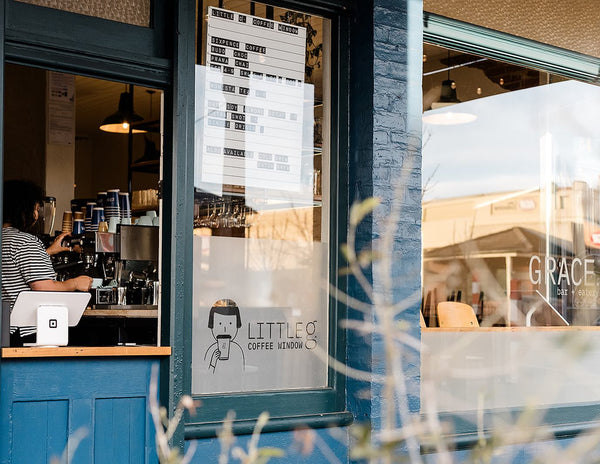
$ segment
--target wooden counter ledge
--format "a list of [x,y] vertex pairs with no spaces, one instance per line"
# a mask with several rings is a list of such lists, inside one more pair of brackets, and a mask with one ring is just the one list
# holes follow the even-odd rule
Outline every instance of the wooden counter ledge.
[[2,348],[2,358],[31,358],[54,357],[120,357],[143,356],[167,356],[171,355],[171,346],[165,346],[160,347],[154,346],[121,346],[99,347],[30,347],[8,348]]

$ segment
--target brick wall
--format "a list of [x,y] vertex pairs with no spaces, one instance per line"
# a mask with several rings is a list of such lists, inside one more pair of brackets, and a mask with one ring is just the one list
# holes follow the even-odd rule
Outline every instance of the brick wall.
[[[382,204],[359,227],[357,240],[360,248],[372,246],[389,259],[380,259],[364,272],[373,286],[374,293],[390,302],[409,301],[409,308],[397,316],[411,323],[413,336],[419,337],[421,242],[421,73],[422,47],[422,3],[418,0],[375,0],[360,3],[353,15],[351,47],[350,148],[350,202],[374,196],[380,198]],[[350,366],[377,374],[384,371],[384,352],[381,339],[373,335],[365,337],[349,332],[348,359]],[[382,415],[381,392],[376,382],[361,382],[350,379],[348,383],[348,402],[358,420],[369,417],[377,428]],[[419,353],[409,350],[404,360],[404,371],[409,382],[409,398],[399,398],[412,413],[419,411]],[[364,302],[368,297],[357,282],[350,278],[350,293]],[[350,318],[365,319],[361,312],[349,310]],[[376,316],[365,316],[371,322],[376,322]]]

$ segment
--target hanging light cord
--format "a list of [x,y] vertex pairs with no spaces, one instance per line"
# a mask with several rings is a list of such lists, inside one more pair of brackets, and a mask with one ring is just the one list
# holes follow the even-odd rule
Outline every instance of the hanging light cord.
[[440,73],[446,71],[449,73],[450,70],[474,64],[485,61],[487,61],[487,58],[482,58],[476,60],[457,65],[451,66],[437,70],[432,71],[425,73],[423,73],[423,76],[427,76]]

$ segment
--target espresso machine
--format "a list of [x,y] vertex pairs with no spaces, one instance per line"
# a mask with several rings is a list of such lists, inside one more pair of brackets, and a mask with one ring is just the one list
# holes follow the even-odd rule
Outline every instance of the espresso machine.
[[158,266],[159,244],[159,226],[118,225],[116,233],[104,232],[88,232],[78,235],[72,235],[65,245],[71,247],[73,251],[65,252],[52,256],[54,267],[59,281],[85,274],[93,278],[91,293],[90,307],[78,325],[69,329],[69,341],[78,346],[112,346],[122,344],[156,344],[158,329],[157,311],[159,303],[159,285]]
[[159,228],[154,226],[119,225],[116,233],[104,232],[89,232],[79,235],[72,235],[68,243],[72,250],[52,257],[54,268],[57,273],[57,280],[65,280],[81,275],[87,275],[93,278],[91,309],[142,309],[158,305],[159,291],[158,264]]
[[83,260],[86,266],[85,273],[94,279],[92,293],[92,309],[117,309],[146,307],[158,305],[159,292],[158,265],[158,249],[159,240],[158,227],[148,226],[120,225],[117,233],[97,232],[87,234],[83,244]]

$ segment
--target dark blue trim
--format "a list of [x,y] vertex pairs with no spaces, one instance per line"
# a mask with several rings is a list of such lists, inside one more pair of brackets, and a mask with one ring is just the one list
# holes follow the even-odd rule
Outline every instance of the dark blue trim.
[[[330,175],[331,197],[330,201],[329,262],[330,281],[337,288],[347,292],[347,276],[340,276],[339,271],[346,264],[340,260],[339,248],[346,242],[346,231],[349,205],[348,188],[348,96],[350,91],[348,73],[342,71],[348,69],[348,50],[349,32],[347,16],[335,16],[331,18],[332,44],[339,44],[332,47],[331,61],[332,65],[331,118],[330,151]],[[334,295],[329,296],[329,333],[330,355],[337,360],[346,363],[346,348],[347,344],[346,331],[339,327],[339,322],[347,318],[347,309],[344,303]],[[330,410],[343,412],[346,408],[346,378],[344,374],[330,367],[328,379],[334,394]]]
[[[173,86],[165,95],[165,121],[163,197],[163,226],[162,257],[162,282],[161,343],[172,346],[172,355],[161,363],[161,402],[172,415],[182,395],[190,392],[191,359],[189,349],[191,345],[193,270],[192,254],[193,242],[193,193],[195,82],[195,1],[180,0],[173,3],[175,21],[172,29],[173,53]],[[184,436],[184,421],[181,421],[172,439],[174,446],[178,446],[183,455],[185,445]]]
[[71,51],[22,43],[6,42],[6,61],[51,70],[128,83],[134,82],[139,85],[165,89],[171,81],[172,77],[169,60],[154,60],[154,67],[145,66],[139,63],[124,61],[119,61],[106,57],[89,55],[83,52]]
[[[600,423],[600,403],[588,403],[561,406],[550,406],[546,408],[540,408],[534,411],[527,411],[527,415],[539,416],[538,420],[534,422],[534,428],[547,428],[556,439],[570,438],[599,427]],[[440,422],[448,424],[453,432],[445,436],[445,441],[455,449],[469,449],[477,445],[480,438],[477,431],[477,412],[472,411],[461,413],[442,413],[438,414]],[[488,410],[483,415],[483,422],[482,435],[486,440],[492,437],[494,420],[500,419],[506,423],[515,423],[524,414],[524,410],[520,408],[511,408],[499,410]],[[422,446],[422,453],[435,453],[434,448],[427,446]],[[526,438],[531,441],[531,436]]]
[[331,388],[320,389],[300,391],[290,390],[286,391],[258,392],[210,395],[200,396],[203,405],[197,417],[190,419],[195,422],[219,422],[223,420],[228,410],[235,410],[237,420],[243,420],[256,419],[260,413],[264,411],[269,412],[271,417],[277,417],[303,415],[331,412],[343,412],[343,408],[337,411],[334,408],[336,396],[336,391]]
[[[0,72],[0,89],[2,89],[2,95],[5,95],[3,90],[5,87],[4,81],[5,71],[5,63],[4,56],[5,52],[4,39],[5,32],[2,26],[5,22],[5,9],[4,2],[0,2],[0,57],[1,61]],[[0,99],[0,179],[4,179],[3,165],[4,143],[3,145],[4,137],[4,97]],[[0,192],[0,218],[3,214],[3,188]],[[2,307],[0,303],[0,335],[2,332]],[[0,386],[2,381],[2,360],[0,355]],[[1,262],[0,265],[0,279],[2,274],[1,271]],[[0,247],[1,245],[1,238],[0,240]]]
[[171,17],[166,0],[155,0],[153,17],[160,18],[149,28],[134,26],[113,21],[28,4],[11,0],[6,0],[6,59],[25,64],[48,69],[159,87],[163,87],[171,82],[171,49],[166,47],[172,42],[166,38],[167,18]]
[[[351,424],[353,419],[352,413],[347,412],[339,413],[328,413],[300,416],[276,417],[270,418],[262,430],[263,433],[279,432],[305,428],[343,427]],[[186,424],[185,435],[186,440],[216,437],[223,424],[222,422],[210,422],[199,424]],[[253,432],[256,422],[255,420],[236,420],[233,424],[233,433],[236,435],[247,435]]]
[[423,18],[423,41],[430,43],[515,64],[565,76],[583,81],[596,83],[600,70],[600,58],[590,56],[520,37],[437,15],[425,12]]
[[325,17],[331,17],[337,15],[342,15],[348,13],[351,9],[352,4],[351,0],[276,0],[269,3],[279,7],[297,11],[301,11],[304,13],[318,15]]

